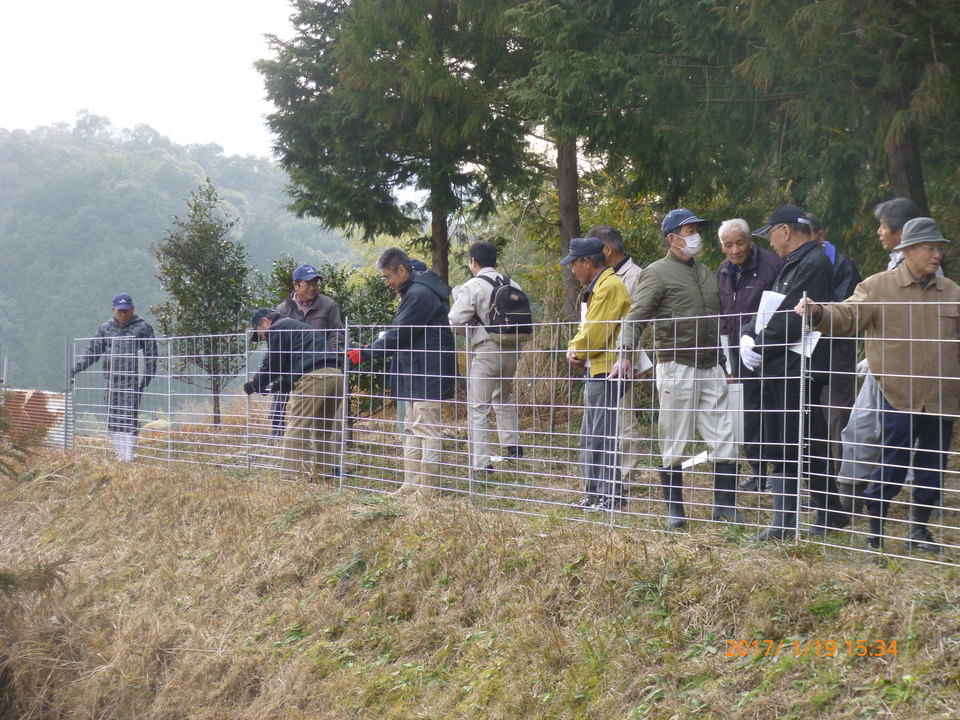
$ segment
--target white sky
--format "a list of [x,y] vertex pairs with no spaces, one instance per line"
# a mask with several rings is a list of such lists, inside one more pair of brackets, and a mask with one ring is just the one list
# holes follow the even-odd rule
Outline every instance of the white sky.
[[167,0],[158,4],[123,0],[6,0],[0,10],[0,128],[29,130],[62,121],[73,125],[80,109],[108,118],[114,126],[131,128],[145,123],[178,144],[217,142],[230,154],[269,156],[270,135],[264,125],[264,116],[271,111],[260,75],[251,67],[254,61],[272,56],[263,35],[271,33],[287,39],[294,33],[289,18],[293,11],[289,0]]

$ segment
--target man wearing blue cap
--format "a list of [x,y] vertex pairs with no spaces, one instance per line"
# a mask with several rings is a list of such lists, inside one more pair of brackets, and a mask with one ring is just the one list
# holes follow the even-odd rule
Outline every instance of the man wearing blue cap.
[[[76,363],[70,378],[85,370],[103,357],[103,369],[106,375],[106,402],[108,410],[107,424],[118,460],[127,462],[132,460],[139,430],[139,406],[143,391],[156,373],[157,351],[153,328],[136,314],[131,295],[124,293],[114,296],[112,306],[113,318],[101,325],[84,354]],[[144,359],[144,373],[140,374],[140,353]]]
[[933,509],[940,506],[943,475],[960,397],[960,285],[937,275],[947,242],[932,218],[919,217],[904,223],[900,243],[892,248],[903,253],[903,264],[860,282],[852,296],[844,302],[824,306],[803,298],[795,307],[796,314],[809,316],[813,325],[826,334],[844,337],[864,333],[867,360],[881,391],[882,464],[873,470],[864,494],[870,525],[867,548],[880,551],[884,540],[884,523],[891,500],[899,494],[911,464],[914,471],[910,516],[911,526],[906,546],[909,551],[937,552],[942,550],[927,527]]
[[617,462],[617,424],[621,385],[606,378],[617,355],[614,351],[622,319],[630,306],[630,297],[623,282],[611,267],[606,267],[602,241],[595,238],[575,238],[570,241],[569,254],[560,261],[560,265],[566,265],[584,288],[580,323],[577,333],[569,342],[566,357],[571,366],[585,371],[584,408],[581,424],[580,451],[585,493],[575,506],[584,509],[611,510],[620,507],[623,501],[621,470]]
[[[333,299],[318,292],[321,277],[313,265],[301,264],[294,270],[292,278],[293,289],[289,296],[274,309],[281,315],[297,320],[315,329],[323,331],[327,344],[334,353],[344,350],[344,333],[339,308]],[[283,435],[287,401],[290,388],[280,387],[274,389],[274,396],[271,412],[271,423],[274,435]]]
[[689,210],[680,208],[669,212],[661,223],[661,231],[667,245],[667,255],[644,270],[618,345],[626,355],[613,366],[610,377],[631,377],[633,368],[629,357],[640,344],[646,325],[655,323],[656,377],[660,403],[658,434],[663,465],[660,474],[670,527],[681,528],[686,524],[682,495],[683,482],[681,464],[697,429],[708,448],[708,457],[714,461],[714,499],[712,517],[714,521],[741,522],[736,506],[737,449],[733,421],[727,409],[727,380],[722,367],[725,361],[719,338],[719,289],[715,273],[694,259],[702,249],[700,229],[711,225],[712,221],[699,218]]

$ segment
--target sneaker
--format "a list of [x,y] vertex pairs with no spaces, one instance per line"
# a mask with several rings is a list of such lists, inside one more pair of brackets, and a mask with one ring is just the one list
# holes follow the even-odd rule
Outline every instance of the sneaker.
[[506,446],[505,458],[522,459],[524,455],[522,446]]
[[905,546],[908,552],[917,552],[939,553],[941,548],[939,544],[936,543],[932,534],[926,527],[913,527],[910,532],[909,539],[905,542]]
[[595,504],[592,509],[600,511],[621,510],[625,503],[623,498],[604,498]]
[[600,503],[597,499],[590,496],[585,496],[578,501],[571,504],[572,507],[579,509],[596,509]]

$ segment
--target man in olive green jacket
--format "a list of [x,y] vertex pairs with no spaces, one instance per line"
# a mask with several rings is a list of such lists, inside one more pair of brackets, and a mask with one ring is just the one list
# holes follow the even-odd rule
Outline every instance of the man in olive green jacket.
[[[737,448],[733,420],[727,408],[727,379],[722,367],[726,360],[719,345],[719,290],[715,273],[694,259],[703,247],[699,230],[712,224],[685,209],[676,209],[666,215],[660,227],[668,247],[666,257],[650,265],[642,275],[620,339],[619,349],[631,354],[638,347],[647,324],[655,322],[656,374],[660,405],[658,433],[663,465],[660,474],[671,527],[684,527],[685,515],[682,499],[682,473],[680,465],[697,429],[708,447],[708,455],[714,462],[714,521],[741,522],[736,509]],[[631,377],[632,367],[629,358],[623,357],[614,366],[609,377]]]
[[806,298],[795,307],[798,314],[809,314],[815,327],[826,334],[840,337],[864,332],[867,360],[882,392],[882,464],[874,470],[864,496],[871,523],[868,548],[878,550],[883,546],[883,523],[891,500],[899,493],[911,463],[911,449],[915,446],[910,532],[906,549],[933,552],[941,550],[927,527],[932,510],[939,505],[942,476],[960,398],[960,285],[937,275],[946,242],[932,218],[915,218],[904,225],[900,244],[895,249],[904,252],[904,264],[861,281],[848,301],[830,305],[819,305]]

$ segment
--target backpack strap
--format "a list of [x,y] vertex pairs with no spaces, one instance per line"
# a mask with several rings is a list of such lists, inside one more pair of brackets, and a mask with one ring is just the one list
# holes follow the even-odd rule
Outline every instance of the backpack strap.
[[[509,278],[498,274],[497,280],[495,280],[485,275],[478,275],[474,278],[484,280],[492,286],[491,297],[492,299],[492,293],[499,287],[510,284]],[[481,327],[487,327],[476,312],[474,316]]]

